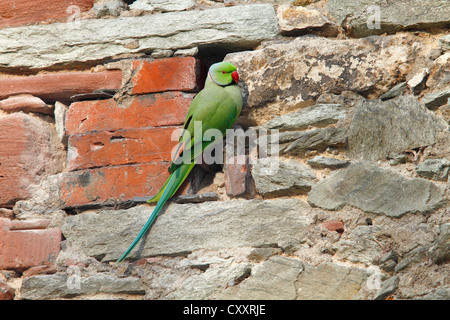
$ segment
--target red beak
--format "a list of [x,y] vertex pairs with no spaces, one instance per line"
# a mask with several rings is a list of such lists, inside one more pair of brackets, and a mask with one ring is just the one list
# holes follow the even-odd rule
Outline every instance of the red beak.
[[239,82],[239,76],[237,71],[233,71],[231,74],[233,80],[237,83]]

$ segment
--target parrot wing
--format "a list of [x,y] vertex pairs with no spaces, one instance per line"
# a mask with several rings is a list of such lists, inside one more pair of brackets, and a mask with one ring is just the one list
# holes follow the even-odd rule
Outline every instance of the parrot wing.
[[[145,234],[154,221],[168,199],[172,197],[187,177],[204,150],[215,141],[202,141],[203,134],[206,130],[214,128],[220,130],[224,136],[226,129],[230,129],[239,114],[240,108],[234,100],[229,97],[224,89],[218,86],[202,89],[193,100],[187,114],[186,120],[184,124],[184,131],[180,138],[177,150],[169,168],[170,175],[159,192],[147,202],[154,202],[158,201],[151,215],[133,242],[117,261],[120,262],[125,259]],[[202,121],[202,137],[197,137],[194,126],[196,121]],[[179,158],[188,152],[190,153],[190,162],[186,163],[178,163]],[[201,144],[201,148],[195,146],[199,143]]]

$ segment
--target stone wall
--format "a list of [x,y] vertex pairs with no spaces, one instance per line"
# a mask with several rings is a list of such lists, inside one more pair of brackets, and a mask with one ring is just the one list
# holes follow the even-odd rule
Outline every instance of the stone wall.
[[[446,0],[398,1],[287,0],[271,1],[229,0],[136,0],[20,1],[7,0],[0,3],[0,242],[0,299],[449,299],[450,222],[448,204],[450,161],[450,38],[450,7]],[[195,93],[202,89],[208,65],[224,59],[238,66],[245,103],[235,128],[260,133],[260,137],[279,142],[279,150],[267,148],[255,162],[251,149],[239,159],[226,157],[223,165],[198,166],[125,263],[114,263],[132,241],[154,208],[144,202],[157,192],[167,177],[171,151],[177,142],[172,136],[180,127]]]

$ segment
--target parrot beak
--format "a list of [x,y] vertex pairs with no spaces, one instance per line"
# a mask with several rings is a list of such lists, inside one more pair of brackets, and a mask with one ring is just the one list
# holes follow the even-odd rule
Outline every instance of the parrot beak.
[[239,76],[237,71],[233,71],[231,74],[233,80],[237,83],[239,82]]

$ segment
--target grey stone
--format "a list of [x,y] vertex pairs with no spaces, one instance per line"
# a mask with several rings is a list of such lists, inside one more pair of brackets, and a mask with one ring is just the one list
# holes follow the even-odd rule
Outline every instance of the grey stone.
[[[280,150],[282,153],[295,155],[298,154],[302,154],[309,150],[318,150],[322,152],[328,147],[343,147],[347,145],[348,133],[348,128],[343,128],[328,127],[302,132],[294,132],[297,134],[295,140],[286,146],[280,146]],[[280,134],[280,143],[286,138]]]
[[386,100],[397,97],[403,93],[406,88],[407,87],[406,82],[400,82],[400,83],[391,88],[390,90],[380,96],[381,101],[382,100]]
[[65,125],[66,114],[69,109],[69,107],[58,101],[55,104],[54,114],[55,118],[55,126],[57,134],[59,139],[64,145],[67,149],[67,145],[68,139],[66,132]]
[[307,160],[307,164],[311,166],[312,168],[323,169],[323,168],[336,169],[347,167],[350,163],[351,162],[347,161],[330,157],[318,156],[314,157],[314,158]]
[[[308,216],[310,208],[306,203],[295,199],[276,199],[272,200],[238,200],[223,202],[208,202],[197,204],[181,204],[171,203],[157,219],[149,232],[131,254],[131,258],[159,255],[179,255],[199,249],[214,249],[250,246],[258,247],[271,245],[282,246],[286,243],[302,243],[306,228],[312,223],[312,218]],[[85,212],[68,218],[62,227],[62,231],[69,244],[80,249],[83,253],[103,261],[110,261],[118,258],[134,239],[151,214],[153,208],[146,205],[141,205],[125,210],[105,210]]]
[[[384,37],[372,37],[365,39],[350,39],[340,40],[309,36],[298,37],[292,40],[288,39],[264,42],[257,50],[229,54],[224,58],[237,66],[241,76],[240,84],[245,94],[246,104],[250,107],[264,107],[269,109],[268,114],[275,114],[281,110],[293,110],[303,106],[307,106],[306,101],[315,100],[324,92],[332,92],[337,94],[347,90],[366,95],[370,93],[379,95],[385,92],[402,77],[410,71],[410,65],[418,53],[411,50],[415,45],[420,47],[420,43],[404,34]],[[393,78],[393,73],[399,77]],[[271,66],[261,68],[257,66]]]
[[438,263],[444,263],[450,260],[450,223],[447,223],[440,226],[440,234],[436,240],[431,246],[428,251],[431,258],[433,262]]
[[[279,34],[275,12],[272,5],[264,4],[251,5],[155,14],[135,17],[121,17],[114,19],[92,19],[69,23],[57,23],[0,29],[0,67],[19,68],[44,68],[62,64],[74,64],[86,62],[105,60],[120,54],[137,53],[149,53],[156,49],[169,49],[174,50],[195,47],[203,48],[208,47],[234,49],[248,49],[254,47],[264,40],[272,39]],[[138,46],[127,46],[131,41],[137,42]]]
[[340,104],[315,104],[317,105],[310,106],[295,112],[276,117],[262,125],[261,128],[266,129],[279,129],[280,131],[295,130],[301,130],[306,129],[312,126],[323,126],[335,123],[346,118],[346,111]]
[[388,296],[393,293],[398,289],[399,281],[399,277],[396,275],[382,282],[381,288],[380,289],[376,294],[376,295],[373,300],[383,300]]
[[444,159],[428,159],[416,166],[416,171],[419,176],[441,181],[447,181],[447,178],[450,171],[450,160]]
[[173,287],[172,292],[165,297],[168,299],[172,299],[183,300],[187,299],[202,300],[220,297],[224,287],[228,285],[233,285],[235,281],[250,274],[251,270],[251,265],[247,263],[236,264],[230,263],[223,264],[212,265],[204,272],[190,277],[179,287],[171,286]]
[[116,277],[110,274],[103,274],[99,273],[91,276],[78,276],[75,272],[71,275],[60,273],[56,273],[52,275],[40,275],[28,277],[23,280],[21,288],[21,298],[27,300],[39,300],[63,298],[70,298],[75,296],[90,295],[94,295],[103,293],[110,294],[124,294],[143,295],[145,292],[141,279],[134,277],[128,277],[122,278]]
[[215,192],[205,192],[207,193],[203,193],[191,195],[182,195],[176,196],[172,198],[174,202],[181,203],[199,203],[209,201],[215,201],[219,200],[219,195]]
[[252,268],[251,276],[243,281],[239,286],[228,289],[219,297],[222,299],[259,300],[294,300],[297,295],[295,284],[298,276],[303,271],[303,264],[298,260],[290,257],[274,256],[268,260]]
[[103,0],[95,2],[92,8],[98,18],[109,15],[116,17],[119,16],[122,11],[127,8],[127,4],[122,0]]
[[298,6],[294,6],[290,4],[282,4],[278,6],[277,13],[278,22],[283,35],[299,35],[309,33],[324,35],[331,37],[336,36],[339,32],[339,26],[328,18],[320,13],[320,11],[313,8],[309,8]]
[[167,58],[172,57],[174,53],[173,50],[165,49],[155,49],[151,54],[151,58],[156,59]]
[[407,178],[390,170],[380,168],[369,162],[353,163],[348,167],[334,173],[313,186],[308,196],[308,201],[311,205],[330,210],[338,210],[347,205],[355,206],[363,211],[395,217],[399,217],[409,212],[414,213],[429,213],[445,204],[445,191],[443,187],[426,180],[417,178]]
[[441,49],[445,51],[450,50],[450,35],[446,35],[440,38],[439,39],[439,44],[441,48]]
[[395,272],[398,272],[405,269],[412,264],[417,263],[424,261],[427,256],[427,251],[425,247],[420,246],[405,254],[405,255],[399,262],[395,268]]
[[[327,4],[327,8],[330,15],[340,24],[347,29],[352,36],[361,37],[365,37],[370,35],[387,33],[389,34],[394,33],[400,30],[419,30],[442,27],[448,24],[450,20],[450,7],[447,0],[431,0],[425,1],[421,0],[399,1],[369,0],[354,1],[352,0],[329,0]],[[376,23],[376,13],[379,9],[379,27]]]
[[382,252],[382,249],[376,240],[376,233],[381,230],[379,226],[358,226],[350,233],[346,232],[342,238],[338,242],[334,244],[333,248],[336,252],[338,258],[342,260],[357,263],[373,263]]
[[423,300],[450,300],[450,288],[441,288],[439,289],[438,289],[433,292],[421,297],[419,297],[416,299]]
[[426,82],[429,74],[429,69],[427,68],[423,68],[418,72],[408,81],[407,82],[408,87],[410,88],[414,95],[418,95],[426,86]]
[[298,278],[297,287],[298,293],[297,300],[343,300],[358,299],[358,292],[369,276],[369,273],[360,269],[338,265],[333,263],[322,263],[317,268],[305,265],[305,269]]
[[179,50],[175,51],[174,56],[182,57],[191,56],[197,56],[199,51],[197,46],[192,48],[184,49],[177,49]]
[[41,219],[47,217],[53,217],[54,213],[58,214],[65,206],[63,201],[60,196],[60,190],[62,174],[56,174],[44,178],[38,185],[30,186],[31,197],[25,200],[17,201],[14,206],[14,214],[20,219]]
[[349,157],[354,158],[368,160],[384,160],[392,152],[401,152],[436,143],[438,133],[447,129],[448,125],[442,118],[438,117],[432,112],[423,107],[415,97],[408,95],[384,101],[376,100],[363,100],[357,106],[349,129],[348,148]]
[[425,95],[422,100],[425,106],[429,109],[435,109],[438,107],[447,103],[449,98],[450,98],[450,89],[442,91],[430,93]]
[[255,182],[255,187],[260,194],[267,196],[286,195],[300,193],[304,193],[310,190],[316,179],[314,172],[304,165],[296,160],[292,160],[285,162],[277,158],[270,158],[261,158],[253,165],[252,172],[252,176]]
[[137,0],[130,5],[130,9],[136,10],[155,11],[160,11],[164,12],[173,11],[180,11],[190,9],[197,3],[193,0]]
[[393,272],[398,261],[398,257],[397,253],[393,250],[391,250],[379,258],[377,258],[373,261],[375,265],[379,265],[382,270],[386,272]]

